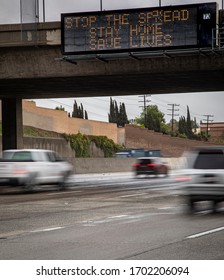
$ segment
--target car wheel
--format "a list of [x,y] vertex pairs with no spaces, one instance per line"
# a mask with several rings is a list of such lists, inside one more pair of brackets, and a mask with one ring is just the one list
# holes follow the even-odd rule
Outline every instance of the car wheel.
[[159,175],[162,174],[158,171],[160,170],[154,170],[154,173],[155,177],[159,177]]
[[67,185],[67,180],[70,174],[70,172],[65,172],[65,174],[63,176],[62,181],[59,182],[58,186],[58,190],[61,191],[65,190],[67,188],[68,184]]
[[218,206],[217,208],[218,202],[216,201],[212,201],[212,213],[214,213],[214,214],[218,212]]
[[187,200],[187,212],[188,214],[192,214],[195,213],[195,201],[190,197],[188,197]]
[[29,179],[28,177],[27,181],[24,186],[25,191],[30,192],[32,192],[36,185],[36,182],[37,174],[30,174]]

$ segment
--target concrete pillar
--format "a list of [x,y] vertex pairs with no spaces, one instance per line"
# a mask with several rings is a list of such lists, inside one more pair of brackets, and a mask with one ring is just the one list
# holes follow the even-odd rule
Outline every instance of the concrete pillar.
[[2,101],[2,150],[11,149],[19,149],[23,148],[23,130],[22,109],[22,99],[12,98],[3,98]]

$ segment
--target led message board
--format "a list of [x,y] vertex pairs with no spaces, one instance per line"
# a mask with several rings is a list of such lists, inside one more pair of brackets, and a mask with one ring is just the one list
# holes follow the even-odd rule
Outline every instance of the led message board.
[[147,8],[97,12],[78,13],[66,14],[61,14],[62,50],[62,54],[82,54],[97,53],[120,52],[125,52],[165,48],[185,47],[198,46],[198,47],[211,46],[212,34],[212,29],[216,27],[217,3],[205,3],[203,4],[159,7],[155,8]]

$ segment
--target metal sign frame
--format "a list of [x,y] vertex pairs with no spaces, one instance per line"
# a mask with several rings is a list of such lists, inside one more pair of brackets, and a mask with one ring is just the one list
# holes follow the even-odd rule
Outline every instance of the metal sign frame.
[[[61,50],[64,55],[103,54],[110,53],[132,52],[141,51],[147,51],[169,49],[200,47],[208,47],[212,46],[212,29],[216,27],[217,21],[217,3],[213,2],[211,3],[195,4],[187,5],[169,6],[149,8],[131,9],[116,10],[93,12],[71,13],[61,14]],[[169,41],[168,32],[175,28],[173,33],[176,37],[173,39],[179,40],[178,36],[183,38],[187,34],[183,35],[185,28],[188,27],[188,32],[194,28],[193,33],[192,40],[186,39],[186,43],[165,44],[161,43],[154,46],[146,46],[142,42],[142,47],[130,47],[130,33],[124,38],[126,30],[130,29],[131,26],[127,15],[131,15],[133,18],[138,19],[142,17],[142,25],[140,28],[145,32],[142,36],[146,37],[149,32],[154,32],[153,36],[159,34],[158,36],[165,36]],[[112,35],[117,45],[122,44],[126,46],[120,48],[112,47],[94,47],[94,43],[92,49],[89,48],[91,37],[97,41],[106,39],[104,32],[106,27],[111,29],[114,33],[117,32],[116,36]],[[143,18],[147,13],[152,15],[157,13],[158,17],[155,17],[150,21],[156,23],[158,27],[154,27],[156,31],[147,31],[149,27],[149,23],[143,24]],[[175,17],[170,25],[169,21],[169,13],[178,13],[178,11],[182,11],[183,20],[175,20]],[[184,19],[184,13],[187,9],[193,11],[196,18],[190,18],[190,21]],[[136,45],[141,43],[140,40],[144,41],[139,32]],[[167,22],[162,21],[160,16],[165,13]],[[109,21],[110,17],[115,20]],[[127,41],[127,45],[124,40],[125,38]],[[115,24],[117,24],[116,31],[115,28]],[[86,26],[90,23],[90,26]],[[68,41],[70,45],[68,46]]]

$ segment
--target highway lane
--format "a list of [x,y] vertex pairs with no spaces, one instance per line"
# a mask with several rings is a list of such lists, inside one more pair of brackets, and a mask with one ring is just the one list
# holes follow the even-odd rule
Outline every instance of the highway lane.
[[223,259],[223,232],[224,228],[223,212],[213,215],[204,210],[193,216],[186,215],[184,211],[185,207],[184,200],[175,193],[175,187],[171,183],[172,177],[168,180],[162,178],[156,179],[141,178],[137,180],[128,174],[121,176],[101,176],[97,178],[77,177],[72,187],[72,183],[67,191],[59,192],[50,188],[30,194],[11,192],[4,192],[0,197],[1,202],[0,207],[1,226],[0,231],[0,259],[143,259]]
[[101,192],[101,185],[103,188],[103,192],[110,192],[119,191],[125,189],[125,191],[149,189],[152,190],[162,190],[164,189],[175,190],[176,186],[174,185],[175,179],[173,174],[168,178],[165,179],[161,176],[157,178],[152,176],[140,176],[136,178],[132,172],[125,172],[123,173],[110,173],[94,174],[74,175],[69,179],[68,183],[68,187],[66,191],[58,192],[52,194],[52,191],[56,191],[58,187],[52,186],[42,186],[35,188],[32,194],[36,194],[34,195],[28,196],[26,191],[20,188],[14,187],[16,188],[2,187],[0,189],[0,203],[4,203],[12,199],[21,200],[29,200],[48,199],[46,192],[51,192],[47,195],[56,195],[65,196],[69,195],[70,190],[74,195],[74,190],[77,195],[85,195],[85,191],[88,189],[87,195],[90,192],[94,192],[94,194]]

